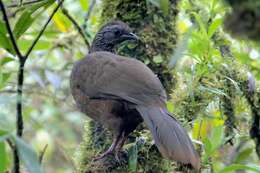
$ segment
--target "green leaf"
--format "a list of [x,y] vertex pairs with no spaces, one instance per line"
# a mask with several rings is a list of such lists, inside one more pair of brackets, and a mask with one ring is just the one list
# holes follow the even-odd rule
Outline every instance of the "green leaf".
[[173,113],[174,109],[174,107],[173,102],[169,101],[168,101],[166,105],[169,112]]
[[6,83],[10,77],[11,75],[11,73],[2,73],[0,70],[0,89],[4,87],[6,84]]
[[7,131],[0,129],[0,142],[1,142],[5,141],[9,136],[10,138],[10,135]]
[[0,173],[5,173],[5,170],[7,166],[6,167],[7,163],[7,154],[6,152],[5,145],[4,141],[11,136],[10,135],[7,131],[5,131],[0,129]]
[[217,149],[222,143],[222,142],[224,135],[224,130],[223,126],[216,126],[218,127],[214,127],[211,135],[211,139],[209,140],[214,141],[212,144],[212,146],[213,150]]
[[136,172],[137,170],[137,160],[138,154],[137,145],[135,142],[133,145],[129,147],[128,151],[129,157],[128,162],[129,168],[131,172]]
[[169,0],[148,0],[149,2],[158,7],[161,9],[164,15],[168,15],[169,11],[169,9],[170,5]]
[[199,27],[202,32],[203,35],[206,36],[207,36],[206,28],[201,18],[197,13],[193,12],[191,13],[193,14],[195,18],[197,23],[198,23]]
[[4,142],[0,142],[0,173],[5,173],[6,165],[7,163],[6,156],[5,143]]
[[89,7],[89,1],[87,0],[80,0],[80,4],[83,11],[87,11]]
[[13,33],[14,31],[14,37],[15,35],[16,39],[20,39],[19,38],[31,25],[35,19],[36,18],[32,18],[31,14],[34,13],[30,10],[28,11],[26,10],[20,17],[15,25],[14,29]]
[[53,17],[53,21],[55,25],[58,29],[59,30],[62,32],[69,32],[70,28],[71,28],[72,24],[68,18],[68,17],[65,16],[61,10],[58,10]]
[[0,66],[2,66],[10,62],[16,60],[13,58],[9,57],[5,57],[1,59],[0,62]]
[[208,157],[211,155],[212,149],[212,145],[209,139],[207,138],[205,138],[204,142],[204,146],[206,154]]
[[248,148],[246,149],[245,149],[239,153],[235,159],[234,163],[235,162],[236,163],[240,163],[244,161],[248,158],[249,158],[254,149],[255,148]]
[[161,55],[157,55],[153,57],[153,60],[154,62],[159,64],[160,63],[164,60],[163,59]]
[[18,152],[21,159],[24,163],[29,173],[43,173],[43,171],[40,165],[39,160],[37,155],[33,149],[20,138],[16,137],[14,137],[14,140],[18,148]]
[[160,0],[160,7],[163,12],[163,13],[165,16],[168,15],[169,11],[170,3],[169,5],[169,0]]
[[256,173],[260,173],[260,167],[245,165],[237,164],[233,164],[229,166],[228,166],[221,170],[216,173],[229,173],[233,172],[232,173],[237,170],[247,170],[254,171]]
[[222,23],[222,19],[220,18],[215,20],[214,20],[209,27],[208,32],[209,39],[210,38],[213,36],[217,29]]
[[0,22],[0,46],[7,50],[9,52],[13,54],[14,54],[15,51],[14,50],[10,39],[9,38],[9,37],[5,24],[1,19]]
[[[39,3],[37,3],[33,5],[28,9],[25,9],[25,10],[22,15],[21,15],[17,21],[16,25],[15,23],[14,31],[13,31],[16,38],[17,39],[27,30],[38,17],[41,13],[45,11],[54,1],[55,0],[49,0],[47,1],[43,1]],[[34,13],[39,12],[36,14]],[[42,6],[43,8],[43,9],[41,8]],[[37,10],[40,9],[39,11]]]
[[[53,43],[51,40],[52,39],[46,40],[40,39],[42,40],[39,40],[36,44],[34,48],[34,50],[46,50],[51,48]],[[18,40],[18,44],[20,49],[23,51],[25,51],[30,47],[31,43],[34,40],[29,40],[21,38],[22,39]]]

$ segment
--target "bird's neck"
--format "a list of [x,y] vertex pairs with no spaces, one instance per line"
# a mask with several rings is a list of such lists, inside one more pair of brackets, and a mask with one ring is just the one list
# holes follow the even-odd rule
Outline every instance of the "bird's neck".
[[106,51],[110,52],[115,53],[115,46],[111,44],[107,43],[105,43],[102,39],[96,38],[95,38],[89,50],[89,53],[91,53],[99,51]]

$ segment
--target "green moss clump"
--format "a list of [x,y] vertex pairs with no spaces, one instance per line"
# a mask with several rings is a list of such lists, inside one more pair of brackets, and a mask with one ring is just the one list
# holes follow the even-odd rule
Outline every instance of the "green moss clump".
[[[94,158],[101,152],[105,150],[105,148],[109,147],[112,138],[108,131],[106,131],[98,124],[91,120],[87,120],[84,127],[84,132],[83,141],[80,146],[76,160],[77,168],[77,173],[85,173],[91,166],[92,168],[90,169],[98,169],[93,167],[93,158]],[[96,135],[99,134],[99,136]]]

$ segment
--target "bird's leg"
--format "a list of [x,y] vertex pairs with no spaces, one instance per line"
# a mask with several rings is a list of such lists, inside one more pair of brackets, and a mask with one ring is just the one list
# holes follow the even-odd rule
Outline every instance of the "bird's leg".
[[122,133],[121,133],[114,138],[112,143],[110,147],[103,153],[99,156],[94,158],[94,162],[95,161],[99,160],[112,153],[116,150],[115,149],[122,137]]
[[127,134],[126,136],[124,132],[123,132],[120,139],[117,144],[115,150],[115,157],[118,162],[119,162],[119,158],[118,155],[122,148],[127,138]]
[[115,151],[120,151],[122,148],[127,138],[127,136],[122,135],[122,136],[118,142],[117,147],[116,145]]

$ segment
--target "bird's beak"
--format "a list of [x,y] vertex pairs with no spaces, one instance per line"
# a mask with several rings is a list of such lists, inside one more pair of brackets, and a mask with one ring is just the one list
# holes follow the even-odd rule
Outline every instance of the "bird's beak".
[[133,33],[129,33],[127,34],[123,34],[122,37],[126,40],[133,40],[138,41],[139,39],[139,37]]

